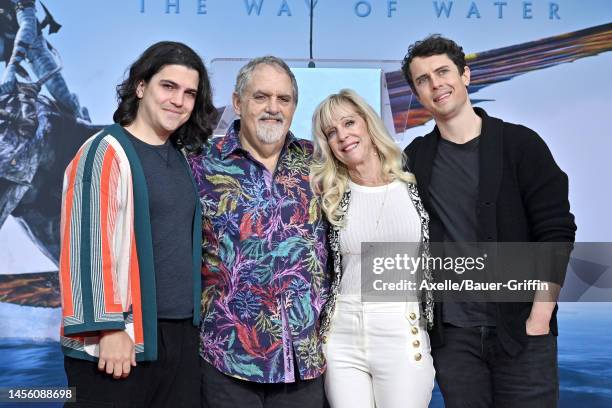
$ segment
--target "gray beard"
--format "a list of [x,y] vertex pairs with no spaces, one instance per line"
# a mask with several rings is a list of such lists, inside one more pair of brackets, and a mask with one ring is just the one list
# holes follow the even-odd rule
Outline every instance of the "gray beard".
[[283,136],[283,126],[279,124],[280,125],[266,125],[259,123],[256,130],[256,135],[259,141],[265,144],[275,144],[280,141]]

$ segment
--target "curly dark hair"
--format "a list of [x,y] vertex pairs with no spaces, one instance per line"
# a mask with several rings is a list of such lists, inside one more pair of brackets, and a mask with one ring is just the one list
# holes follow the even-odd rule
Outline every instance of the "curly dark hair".
[[457,67],[461,75],[463,74],[466,66],[465,55],[462,47],[453,41],[438,34],[433,34],[420,41],[418,41],[408,47],[408,51],[402,62],[401,69],[405,78],[412,90],[416,93],[412,76],[410,70],[410,64],[414,58],[445,54],[449,57]]
[[211,88],[206,68],[200,56],[192,49],[183,43],[167,41],[162,41],[152,45],[127,69],[127,78],[117,86],[117,94],[118,106],[113,116],[113,120],[123,126],[127,126],[135,120],[140,100],[136,97],[136,89],[141,81],[147,82],[166,65],[180,65],[197,71],[199,75],[199,80],[194,108],[187,122],[174,132],[170,140],[180,148],[184,148],[189,152],[199,152],[204,144],[212,133],[217,117],[217,111],[213,105]]

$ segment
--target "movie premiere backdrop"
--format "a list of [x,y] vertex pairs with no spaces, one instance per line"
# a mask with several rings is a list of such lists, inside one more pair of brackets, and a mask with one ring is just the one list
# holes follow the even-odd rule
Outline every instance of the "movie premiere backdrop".
[[[305,67],[310,54],[310,0],[36,0],[36,41],[47,44],[47,50],[34,46],[17,71],[17,83],[13,91],[0,95],[0,386],[64,385],[63,361],[58,341],[60,310],[58,277],[60,192],[63,169],[84,140],[111,121],[116,104],[114,91],[128,65],[149,45],[162,39],[186,42],[205,58],[214,88],[214,101],[226,120],[232,116],[224,109],[229,103],[235,74],[246,58],[271,54],[287,59],[293,67]],[[530,126],[545,139],[559,165],[569,175],[571,207],[578,225],[577,242],[612,242],[612,181],[612,103],[612,3],[608,0],[503,1],[469,0],[319,0],[313,2],[312,54],[317,67],[372,68],[383,70],[382,113],[390,130],[401,147],[433,128],[432,121],[413,96],[398,70],[409,44],[431,33],[442,33],[464,46],[472,71],[470,95],[474,104],[505,120]],[[565,302],[560,304],[559,364],[562,406],[612,407],[612,303]],[[5,64],[13,53],[15,33],[23,27],[9,15],[15,11],[13,0],[0,0],[0,54]],[[444,406],[436,391],[431,406]],[[602,277],[610,265],[595,265]],[[59,73],[66,85],[50,79]],[[297,137],[310,138],[302,129]]]

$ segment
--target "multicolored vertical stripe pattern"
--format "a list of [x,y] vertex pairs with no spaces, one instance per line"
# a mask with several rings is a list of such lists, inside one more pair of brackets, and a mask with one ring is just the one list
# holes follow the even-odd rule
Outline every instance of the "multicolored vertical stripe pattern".
[[[95,360],[99,354],[99,333],[103,330],[125,330],[134,340],[138,361],[153,360],[157,358],[157,323],[155,277],[149,214],[149,204],[144,174],[136,152],[120,126],[114,124],[93,136],[81,147],[65,171],[63,189],[61,228],[60,280],[62,306],[61,344],[65,354],[77,358]],[[194,197],[197,203],[193,226],[194,238],[194,324],[199,324],[201,284],[200,274],[201,222],[201,211],[198,198]]]

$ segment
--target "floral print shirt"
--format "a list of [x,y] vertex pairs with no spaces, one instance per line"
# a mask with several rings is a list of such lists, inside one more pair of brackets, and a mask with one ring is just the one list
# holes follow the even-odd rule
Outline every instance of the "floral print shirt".
[[203,207],[203,270],[202,322],[200,336],[200,355],[224,374],[245,380],[263,383],[285,383],[318,377],[326,368],[318,334],[320,313],[328,294],[327,250],[326,239],[327,225],[322,216],[319,202],[309,187],[309,170],[312,153],[312,142],[295,138],[289,131],[274,174],[241,147],[239,136],[240,121],[235,121],[224,137],[211,139],[200,154],[190,156],[189,161],[195,177]]

